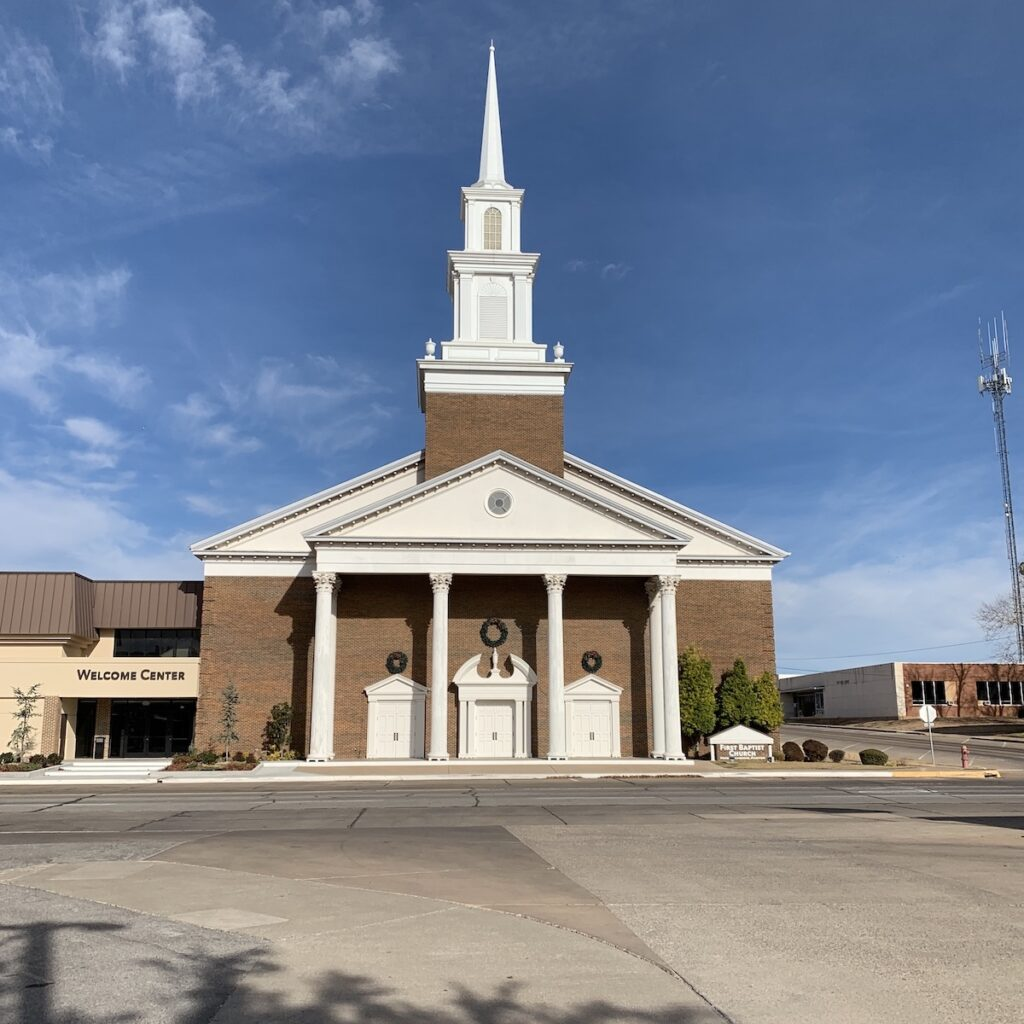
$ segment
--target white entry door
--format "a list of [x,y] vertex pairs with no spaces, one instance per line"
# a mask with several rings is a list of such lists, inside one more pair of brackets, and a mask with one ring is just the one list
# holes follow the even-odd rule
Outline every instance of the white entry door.
[[422,702],[390,701],[385,700],[378,703],[376,710],[376,731],[373,757],[389,759],[403,759],[423,756],[423,739]]
[[608,758],[613,757],[611,701],[595,701],[575,700],[571,702],[571,743],[570,756],[577,757]]
[[513,720],[513,701],[497,701],[477,700],[474,707],[474,747],[473,756],[489,758],[512,758],[514,754]]

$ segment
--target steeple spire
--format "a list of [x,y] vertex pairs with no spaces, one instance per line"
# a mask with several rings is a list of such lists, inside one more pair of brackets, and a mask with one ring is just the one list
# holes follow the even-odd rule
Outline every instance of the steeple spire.
[[476,186],[482,186],[506,188],[510,187],[505,179],[499,109],[496,80],[493,40],[490,46],[479,176]]

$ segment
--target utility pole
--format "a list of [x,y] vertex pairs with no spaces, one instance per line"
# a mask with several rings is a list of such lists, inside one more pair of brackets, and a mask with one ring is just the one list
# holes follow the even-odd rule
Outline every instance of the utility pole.
[[1012,380],[1007,371],[1009,358],[1007,326],[1004,313],[1000,318],[987,324],[987,345],[983,343],[981,320],[978,326],[979,353],[983,372],[978,378],[979,394],[991,394],[996,445],[1001,470],[1006,547],[1011,576],[1010,598],[1014,619],[1018,663],[1024,663],[1024,608],[1022,604],[1021,574],[1024,570],[1024,566],[1018,562],[1004,411],[1003,405],[1005,397],[1011,393]]

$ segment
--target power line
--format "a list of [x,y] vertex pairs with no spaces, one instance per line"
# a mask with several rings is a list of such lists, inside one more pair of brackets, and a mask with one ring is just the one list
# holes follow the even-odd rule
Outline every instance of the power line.
[[787,658],[786,660],[793,661],[826,660],[878,656],[953,648],[983,643],[993,643],[1000,640],[1012,638],[1010,634],[1007,635],[942,645],[894,650],[871,652],[862,652],[854,654],[818,656],[808,656]]

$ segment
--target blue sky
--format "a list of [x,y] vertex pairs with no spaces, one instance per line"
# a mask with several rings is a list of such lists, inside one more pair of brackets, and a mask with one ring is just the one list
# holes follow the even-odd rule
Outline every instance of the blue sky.
[[[0,20],[0,566],[78,570],[94,576],[199,576],[187,543],[412,451],[423,441],[413,365],[427,336],[448,335],[444,250],[461,246],[457,188],[476,179],[487,42],[495,38],[508,180],[527,189],[523,246],[543,253],[534,306],[537,339],[563,342],[576,366],[566,401],[569,450],[794,552],[775,577],[779,667],[787,672],[873,661],[987,657],[994,648],[976,640],[975,608],[1006,589],[998,476],[988,404],[976,395],[975,321],[1003,309],[1022,333],[1022,67],[1017,54],[1024,14],[1018,3],[640,2],[391,2],[364,0],[108,0],[101,2],[6,0]],[[1008,400],[1010,447],[1019,455],[1021,412]]]

